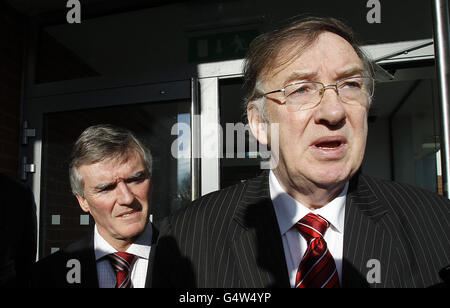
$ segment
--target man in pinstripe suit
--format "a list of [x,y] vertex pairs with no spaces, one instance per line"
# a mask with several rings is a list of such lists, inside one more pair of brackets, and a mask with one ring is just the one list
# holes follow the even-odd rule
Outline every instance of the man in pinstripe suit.
[[[310,212],[325,219],[330,224],[323,237],[334,264],[339,287],[426,287],[440,283],[438,271],[450,263],[450,202],[443,197],[408,186],[364,176],[359,171],[363,159],[367,134],[367,118],[373,92],[373,73],[370,62],[358,46],[350,29],[338,20],[327,18],[310,18],[258,37],[251,45],[245,67],[247,115],[252,132],[260,143],[270,145],[272,150],[271,170],[245,182],[207,195],[196,201],[189,207],[164,221],[155,259],[154,286],[179,287],[296,287],[302,259],[311,244],[297,231],[296,224]],[[274,134],[273,126],[278,129],[278,134]]]

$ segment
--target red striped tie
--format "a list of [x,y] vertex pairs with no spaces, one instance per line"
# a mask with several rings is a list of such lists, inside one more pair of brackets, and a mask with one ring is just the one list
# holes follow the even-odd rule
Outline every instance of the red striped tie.
[[311,213],[302,218],[296,225],[297,228],[308,243],[308,247],[298,268],[296,279],[296,288],[339,288],[339,279],[334,259],[328,249],[325,241],[323,237],[326,231],[329,226],[329,222],[322,217]]
[[135,255],[130,254],[125,252],[116,252],[116,253],[108,255],[111,264],[116,273],[116,279],[117,277],[115,288],[134,288],[130,277],[130,271],[132,266],[136,259]]

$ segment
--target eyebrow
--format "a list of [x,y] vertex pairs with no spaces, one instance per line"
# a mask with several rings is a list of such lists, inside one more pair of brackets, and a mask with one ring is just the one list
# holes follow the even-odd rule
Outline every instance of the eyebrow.
[[285,86],[291,83],[296,80],[312,80],[316,78],[317,78],[318,74],[317,72],[297,71],[294,71],[288,76],[284,82],[284,86]]
[[[296,80],[305,80],[312,81],[316,80],[318,76],[318,72],[298,71],[294,71],[288,76],[284,82],[284,86],[288,85]],[[364,68],[359,65],[355,65],[350,67],[345,68],[342,70],[337,72],[338,80],[343,78],[350,77],[354,75],[361,75],[365,72]]]
[[147,177],[147,172],[144,170],[137,172],[131,176],[126,179],[125,178],[125,182],[133,181],[135,180],[139,180]]
[[[142,170],[137,172],[131,176],[123,180],[127,183],[137,180],[142,179],[146,177],[147,177],[147,172],[144,170]],[[97,192],[101,191],[109,187],[112,187],[118,184],[115,182],[108,182],[106,183],[101,183],[95,186],[94,189]]]
[[352,75],[363,75],[363,74],[365,71],[365,69],[359,65],[355,66],[352,66],[348,68],[346,68],[341,71],[337,73],[338,79],[354,76]]
[[109,187],[112,187],[117,184],[115,182],[112,182],[108,183],[103,183],[99,184],[92,189],[96,192],[99,192],[104,190]]

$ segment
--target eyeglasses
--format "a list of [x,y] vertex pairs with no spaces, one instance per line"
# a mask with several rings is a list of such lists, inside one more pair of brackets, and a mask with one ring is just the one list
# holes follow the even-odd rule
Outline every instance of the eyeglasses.
[[373,96],[375,80],[370,77],[351,77],[340,80],[336,84],[326,85],[320,82],[296,82],[288,85],[281,89],[268,92],[261,95],[261,97],[280,92],[284,93],[285,98],[285,102],[280,104],[286,104],[288,111],[293,112],[310,109],[316,107],[321,101],[327,89],[334,89],[343,103],[354,105],[366,105],[371,97]]

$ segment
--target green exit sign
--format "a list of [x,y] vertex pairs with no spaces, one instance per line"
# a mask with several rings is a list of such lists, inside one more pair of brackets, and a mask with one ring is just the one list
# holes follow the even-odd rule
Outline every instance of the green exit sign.
[[194,37],[189,39],[189,62],[202,62],[217,61],[241,58],[245,57],[250,43],[259,33],[257,30],[245,30],[247,31],[232,32]]

